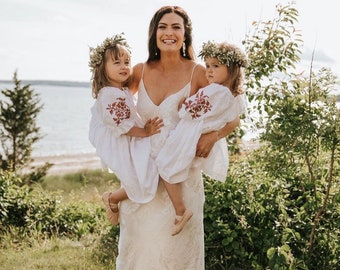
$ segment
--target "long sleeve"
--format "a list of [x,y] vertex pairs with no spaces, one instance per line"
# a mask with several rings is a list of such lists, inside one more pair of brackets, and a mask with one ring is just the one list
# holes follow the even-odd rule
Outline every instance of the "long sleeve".
[[102,120],[104,125],[112,130],[112,134],[117,137],[128,132],[136,123],[136,120],[134,116],[134,104],[130,103],[125,91],[120,90],[112,87],[106,87],[102,89],[97,101],[97,106],[95,107],[99,116]]

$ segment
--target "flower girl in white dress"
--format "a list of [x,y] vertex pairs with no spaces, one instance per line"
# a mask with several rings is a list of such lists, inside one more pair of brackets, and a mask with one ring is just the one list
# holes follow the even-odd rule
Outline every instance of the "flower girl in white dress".
[[[227,174],[229,162],[227,145],[225,139],[221,140],[218,130],[245,112],[246,106],[246,101],[244,92],[242,88],[244,76],[243,69],[247,64],[246,56],[237,46],[226,43],[219,43],[207,42],[203,46],[200,56],[204,59],[206,67],[206,76],[209,82],[209,85],[199,90],[196,94],[185,99],[179,110],[180,121],[171,133],[163,146],[157,156],[156,161],[159,170],[160,176],[177,190],[178,201],[182,196],[180,183],[188,178],[191,163],[193,162],[192,166],[202,167],[202,171],[214,179],[221,181],[225,181]],[[209,156],[199,156],[203,158],[195,158],[196,154],[196,146],[201,134],[210,132],[216,131],[216,141]]]
[[[113,192],[104,192],[103,199],[106,209],[106,213],[109,220],[114,225],[118,223],[118,202],[127,198],[139,203],[145,203],[149,201],[154,197],[159,179],[159,175],[154,162],[149,153],[151,148],[150,143],[146,141],[152,135],[159,133],[163,123],[159,118],[149,119],[144,125],[137,114],[132,94],[125,86],[131,76],[130,53],[129,48],[121,33],[112,38],[106,38],[102,44],[95,48],[90,48],[90,60],[89,65],[92,72],[92,88],[93,96],[96,100],[91,110],[91,119],[89,129],[89,139],[96,150],[96,154],[100,157],[103,167],[108,168],[118,177],[121,182],[122,187]],[[139,167],[144,168],[136,172],[135,165],[131,157],[130,150],[130,142],[132,137],[138,137],[142,141],[138,144],[140,153],[138,157]],[[116,201],[112,202],[113,197]]]

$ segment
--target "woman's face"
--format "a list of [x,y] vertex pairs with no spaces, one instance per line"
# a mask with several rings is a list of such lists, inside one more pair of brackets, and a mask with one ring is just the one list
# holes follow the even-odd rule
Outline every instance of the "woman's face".
[[178,15],[174,13],[166,13],[161,19],[158,24],[156,36],[158,49],[162,52],[179,52],[183,44],[184,40],[185,30],[184,25],[183,18]]

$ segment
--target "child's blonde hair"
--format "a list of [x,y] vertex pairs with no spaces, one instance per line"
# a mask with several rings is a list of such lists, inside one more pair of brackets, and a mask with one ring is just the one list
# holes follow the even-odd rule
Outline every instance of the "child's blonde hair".
[[226,42],[220,43],[214,43],[210,41],[204,43],[199,56],[204,59],[208,57],[216,58],[221,64],[225,65],[228,69],[229,74],[227,84],[232,93],[236,96],[237,95],[244,93],[243,86],[244,75],[243,68],[247,67],[248,61],[245,53],[241,51],[242,50],[235,45]]
[[[106,72],[106,64],[109,59],[115,60],[126,55],[130,58],[130,48],[123,37],[123,33],[120,34],[118,34],[112,38],[106,38],[103,43],[95,48],[90,48],[90,56],[89,67],[91,68],[92,76],[92,96],[97,99],[100,89],[106,86],[111,86],[108,76]],[[130,78],[123,83],[123,86],[127,86]]]

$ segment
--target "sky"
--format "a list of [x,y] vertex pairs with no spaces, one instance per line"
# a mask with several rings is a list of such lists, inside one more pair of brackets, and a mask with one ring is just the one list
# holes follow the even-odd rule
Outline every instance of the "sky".
[[[276,17],[275,6],[278,3],[286,4],[290,1],[280,0],[189,0],[183,1],[153,0],[21,0],[0,0],[0,80],[11,80],[16,69],[20,80],[45,80],[90,81],[91,75],[88,67],[89,47],[94,47],[98,45],[107,37],[124,32],[128,42],[132,49],[132,64],[143,62],[147,59],[147,38],[149,22],[156,10],[165,5],[178,5],[185,9],[192,20],[193,30],[194,50],[198,53],[203,42],[208,40],[225,41],[236,44],[242,47],[241,42],[252,29],[252,22],[261,20],[266,21]],[[338,28],[340,24],[339,8],[340,4],[335,0],[312,1],[308,0],[296,0],[295,8],[299,10],[299,21],[295,28],[300,29],[304,43],[301,49],[303,53],[301,62],[308,71],[311,59],[312,51],[314,51],[314,68],[328,67],[340,78],[340,42],[338,38]]]

